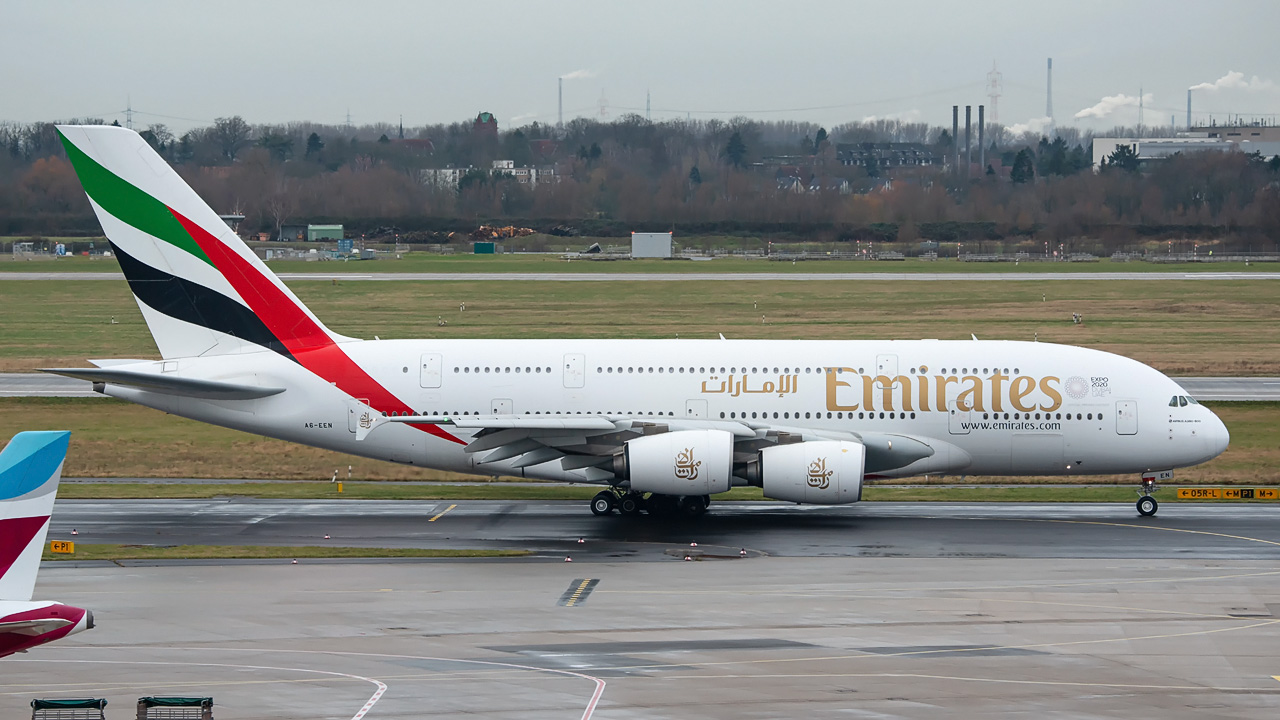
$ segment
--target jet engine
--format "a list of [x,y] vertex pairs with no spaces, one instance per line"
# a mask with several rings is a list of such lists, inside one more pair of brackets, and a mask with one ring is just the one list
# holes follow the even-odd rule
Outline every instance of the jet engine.
[[752,485],[762,487],[765,497],[799,503],[822,504],[845,504],[860,501],[865,464],[865,447],[859,443],[844,441],[809,441],[775,446],[761,450],[756,462],[748,464],[746,475]]
[[732,433],[720,430],[685,430],[645,436],[627,441],[623,452],[614,458],[614,473],[629,480],[632,491],[681,496],[702,496],[728,491],[730,487],[733,447]]

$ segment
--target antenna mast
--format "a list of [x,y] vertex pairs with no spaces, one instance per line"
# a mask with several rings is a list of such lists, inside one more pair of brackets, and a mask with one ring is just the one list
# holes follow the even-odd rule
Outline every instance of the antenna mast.
[[1048,58],[1047,63],[1047,72],[1046,115],[1049,121],[1049,133],[1052,138],[1055,126],[1052,99],[1052,58]]
[[988,86],[988,92],[991,108],[991,122],[998,125],[998,99],[1001,95],[1002,87],[1002,74],[997,69],[996,62],[993,60],[993,66],[991,71],[987,74]]

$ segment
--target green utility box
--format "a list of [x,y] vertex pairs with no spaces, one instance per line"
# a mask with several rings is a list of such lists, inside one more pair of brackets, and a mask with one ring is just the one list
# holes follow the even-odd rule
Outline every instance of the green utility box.
[[144,697],[138,699],[136,720],[213,720],[213,699],[209,697]]
[[105,716],[104,710],[108,701],[104,699],[33,699],[31,703],[32,711],[32,720],[104,720]]

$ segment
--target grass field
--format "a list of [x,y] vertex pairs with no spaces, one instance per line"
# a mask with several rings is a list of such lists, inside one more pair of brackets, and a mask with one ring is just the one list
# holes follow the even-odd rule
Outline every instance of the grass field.
[[[327,481],[337,469],[344,480],[350,464],[354,480],[473,480],[468,476],[368,460],[206,425],[112,399],[98,398],[0,398],[0,439],[25,429],[64,429],[72,431],[71,446],[64,472],[67,477],[145,478],[188,477]],[[1280,438],[1274,429],[1280,424],[1280,403],[1220,403],[1211,405],[1232,432],[1231,444],[1227,452],[1205,465],[1178,471],[1178,483],[1261,485],[1280,484]],[[133,492],[151,497],[205,497],[228,494],[252,494],[268,497],[336,497],[336,488],[326,482],[283,488],[266,485],[146,485]],[[453,486],[418,490],[390,483],[383,485],[346,484],[345,497],[392,499],[401,496],[387,493],[437,493],[402,496],[456,499],[494,497],[487,490]],[[500,497],[515,499],[586,498],[592,491],[556,485],[548,488],[505,487]],[[110,492],[109,487],[90,485],[64,485],[63,497],[110,497],[91,493]],[[1083,476],[1054,482],[1134,484],[1134,477]],[[1005,478],[986,478],[991,482],[1008,483]],[[984,478],[968,478],[968,482],[982,482]],[[547,490],[569,494],[540,494]]]
[[46,548],[42,560],[108,560],[175,559],[277,559],[320,558],[450,558],[521,557],[531,555],[529,551],[513,550],[387,548],[307,546],[217,546],[195,545],[157,546],[76,543],[74,554],[54,554]]
[[[624,276],[609,283],[465,281],[433,282],[292,282],[295,291],[333,330],[358,337],[486,338],[607,337],[632,338],[715,338],[719,332],[731,338],[820,339],[966,338],[1032,340],[1080,345],[1121,353],[1174,375],[1280,375],[1280,282],[1240,281],[1052,281],[981,283],[813,281],[673,282],[628,282]],[[125,282],[0,281],[0,372],[28,371],[36,367],[82,365],[85,358],[156,357],[154,346]],[[1071,313],[1082,313],[1085,324],[1073,325]]]
[[[1138,261],[1117,263],[1105,258],[1097,262],[959,262],[953,259],[928,260],[910,259],[899,261],[811,260],[796,262],[755,257],[725,256],[706,261],[642,259],[638,260],[564,259],[556,253],[486,255],[409,252],[396,259],[387,257],[374,261],[273,261],[268,264],[276,273],[377,273],[426,272],[449,273],[675,273],[843,273],[858,272],[881,273],[970,273],[1015,272],[1033,274],[1047,272],[1155,272],[1174,273],[1225,272],[1280,272],[1280,265],[1273,263],[1195,263],[1163,264]],[[56,259],[47,258],[16,260],[0,254],[0,272],[117,272],[119,267],[113,258],[75,256]],[[605,245],[611,239],[600,239]]]

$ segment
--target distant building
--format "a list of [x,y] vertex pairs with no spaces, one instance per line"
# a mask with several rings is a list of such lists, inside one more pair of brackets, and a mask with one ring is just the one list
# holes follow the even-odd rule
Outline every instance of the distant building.
[[340,224],[335,225],[307,225],[307,241],[313,242],[324,240],[342,240],[344,236],[344,227]]
[[1093,164],[1095,171],[1100,168],[1102,160],[1115,152],[1118,147],[1126,145],[1133,148],[1140,162],[1148,162],[1167,158],[1176,154],[1207,151],[1228,152],[1238,149],[1236,144],[1220,138],[1209,137],[1201,133],[1185,133],[1172,138],[1094,138],[1092,146]]
[[497,138],[498,131],[497,122],[495,116],[488,112],[480,112],[473,123],[473,135],[482,136]]
[[237,232],[239,224],[243,221],[245,216],[242,214],[220,214],[219,218],[224,221],[233,232]]
[[425,169],[420,171],[423,184],[448,189],[456,189],[459,185],[461,178],[474,168],[468,167],[466,168]]
[[284,242],[302,242],[307,240],[307,225],[299,224],[285,224],[281,226],[280,236],[277,239]]
[[945,164],[945,155],[936,153],[934,147],[921,143],[867,143],[839,143],[836,147],[836,156],[838,161],[847,166],[858,166],[867,167],[873,159],[879,168],[884,169],[930,166],[941,166]]
[[1280,126],[1255,124],[1221,126],[1213,125],[1192,128],[1191,134],[1203,134],[1207,137],[1216,138],[1238,143],[1245,142],[1269,142],[1280,143]]
[[638,233],[632,232],[631,258],[672,258],[672,232],[660,233]]

